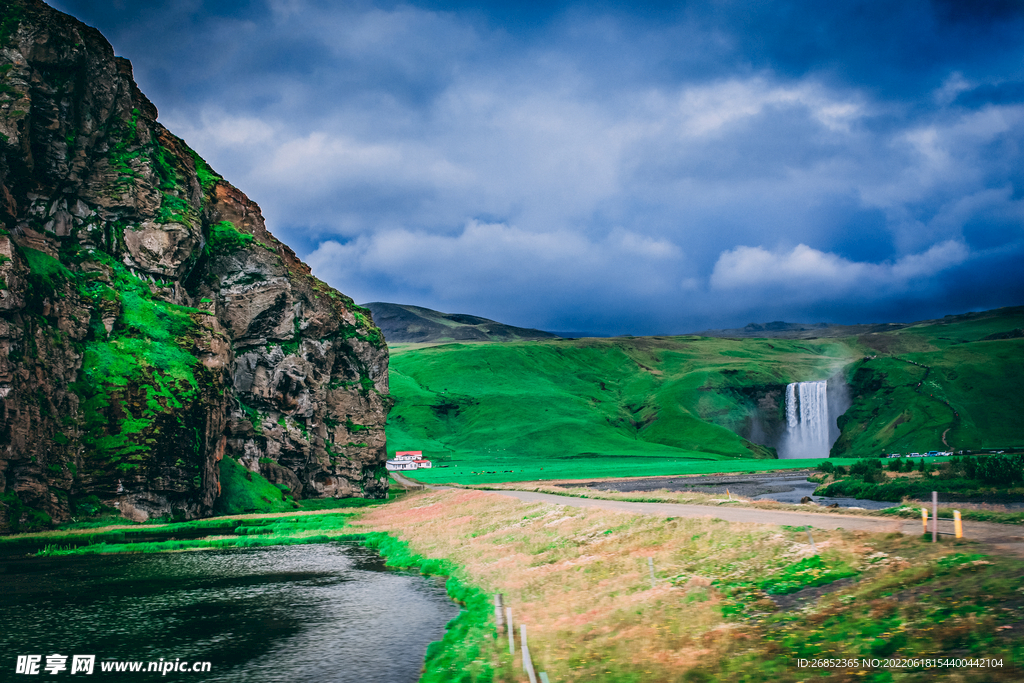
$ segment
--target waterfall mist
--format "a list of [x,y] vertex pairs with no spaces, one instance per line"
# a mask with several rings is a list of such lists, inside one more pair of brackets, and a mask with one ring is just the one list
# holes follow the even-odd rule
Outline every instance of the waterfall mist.
[[827,381],[789,383],[786,390],[786,412],[787,430],[778,448],[779,457],[788,459],[799,458],[828,458],[831,446],[840,435],[835,419],[849,408],[849,398],[845,383],[837,378]]

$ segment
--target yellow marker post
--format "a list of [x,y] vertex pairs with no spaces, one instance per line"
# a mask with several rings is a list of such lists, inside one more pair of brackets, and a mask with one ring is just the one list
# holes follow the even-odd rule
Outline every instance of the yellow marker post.
[[927,535],[928,527],[928,515],[927,508],[922,507],[921,509],[923,529],[923,533]]
[[954,519],[955,537],[958,539],[963,537],[963,532],[961,514],[959,510],[953,510]]

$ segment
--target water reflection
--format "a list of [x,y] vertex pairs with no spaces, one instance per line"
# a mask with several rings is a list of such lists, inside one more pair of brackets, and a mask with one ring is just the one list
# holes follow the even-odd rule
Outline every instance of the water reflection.
[[[97,654],[96,674],[89,680],[288,681],[387,683],[418,680],[427,643],[442,638],[445,623],[458,614],[458,608],[447,597],[441,580],[386,569],[376,551],[338,544],[323,544],[160,554],[17,559],[0,561],[5,590],[0,595],[0,671],[13,675],[17,654]],[[99,660],[157,661],[161,659],[213,662],[209,674],[101,674]],[[33,680],[50,680],[45,674]]]

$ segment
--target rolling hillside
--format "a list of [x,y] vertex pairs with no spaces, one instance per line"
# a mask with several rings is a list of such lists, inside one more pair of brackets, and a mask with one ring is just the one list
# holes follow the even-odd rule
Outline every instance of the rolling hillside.
[[888,450],[929,450],[943,447],[942,435],[952,448],[1003,447],[1024,441],[1024,340],[1013,332],[1024,326],[1024,307],[914,324],[897,330],[842,338],[796,339],[746,339],[667,337],[528,341],[484,344],[404,345],[391,351],[391,390],[397,401],[388,424],[389,449],[420,449],[442,463],[490,463],[491,468],[512,467],[525,461],[576,462],[581,472],[627,457],[636,462],[776,457],[773,445],[785,429],[785,385],[790,382],[827,379],[837,375],[850,383],[852,406],[840,421],[842,433],[831,454],[835,457],[860,457]]
[[513,341],[531,339],[555,339],[557,335],[539,330],[512,326],[481,317],[464,314],[448,314],[417,306],[377,302],[363,305],[371,311],[373,318],[389,344],[402,343],[422,343],[460,341]]

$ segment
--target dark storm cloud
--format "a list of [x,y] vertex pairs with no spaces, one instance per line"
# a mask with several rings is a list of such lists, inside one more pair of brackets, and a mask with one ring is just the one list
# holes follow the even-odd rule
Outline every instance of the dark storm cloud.
[[338,2],[303,0],[236,2],[96,3],[67,0],[56,5],[104,31],[119,53],[132,58],[139,83],[160,109],[163,121],[262,206],[272,230],[308,258],[318,275],[357,299],[393,301],[477,314],[532,327],[650,333],[733,326],[773,319],[849,322],[905,320],[1022,302],[1024,244],[1024,3],[1007,0],[969,2],[713,2],[647,3],[640,9],[616,3]]

